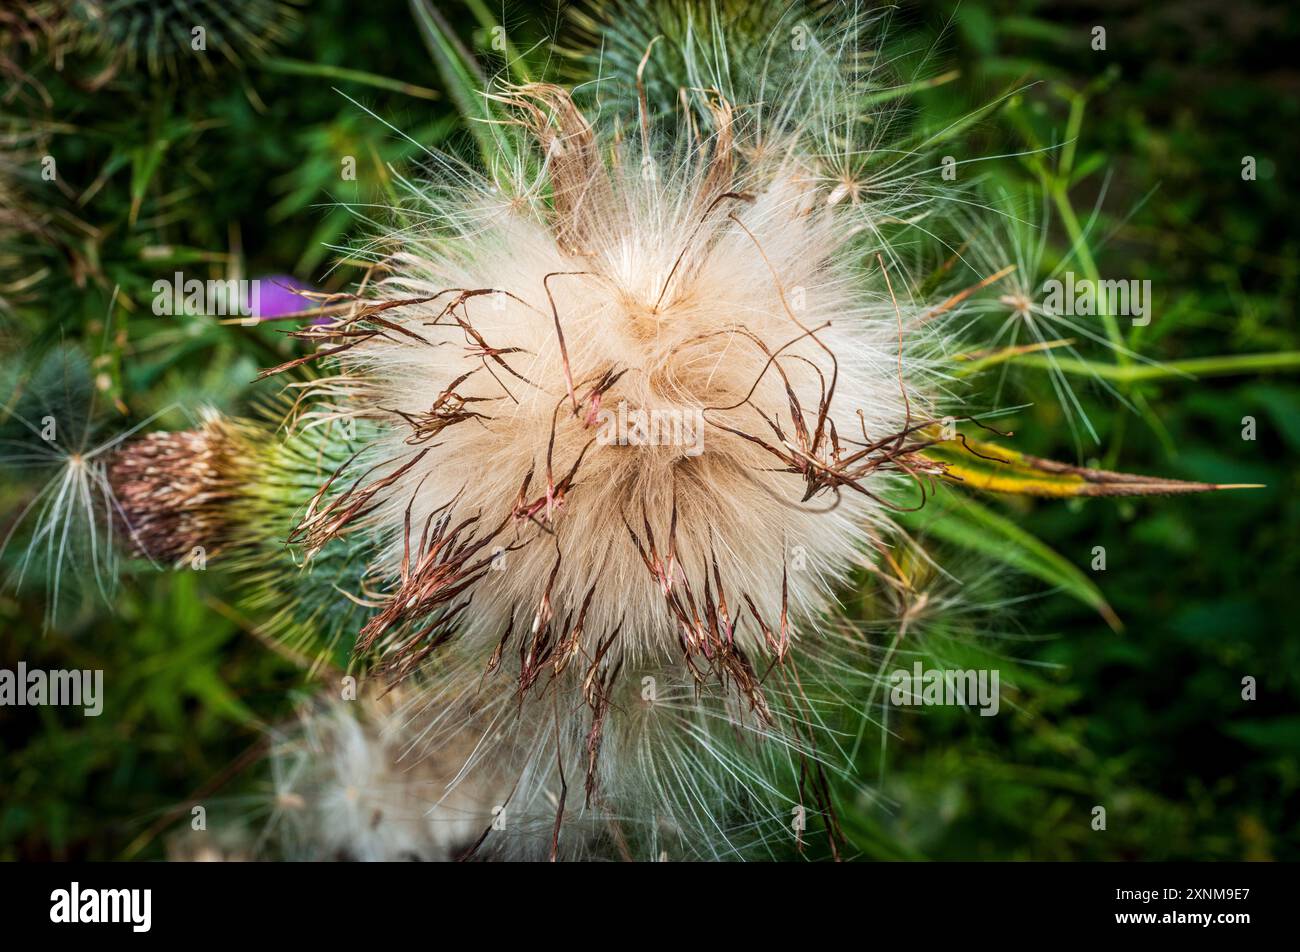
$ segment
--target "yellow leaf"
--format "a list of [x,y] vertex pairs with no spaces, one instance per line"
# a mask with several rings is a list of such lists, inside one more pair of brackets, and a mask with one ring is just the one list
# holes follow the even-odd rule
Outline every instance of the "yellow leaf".
[[941,467],[941,478],[967,488],[990,492],[1057,498],[1100,496],[1135,496],[1181,494],[1233,489],[1262,488],[1261,484],[1217,484],[1186,481],[1093,469],[1066,464],[1021,453],[984,441],[962,437],[937,443],[918,454]]

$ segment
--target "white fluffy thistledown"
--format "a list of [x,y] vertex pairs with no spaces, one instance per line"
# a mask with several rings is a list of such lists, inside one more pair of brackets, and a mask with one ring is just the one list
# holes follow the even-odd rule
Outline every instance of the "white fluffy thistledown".
[[483,771],[473,782],[451,784],[469,752],[449,745],[433,756],[409,756],[409,746],[415,733],[404,719],[394,715],[394,699],[368,699],[350,702],[318,700],[302,709],[296,726],[275,737],[272,818],[266,835],[274,837],[281,854],[290,858],[377,861],[415,860],[452,861],[469,850],[494,818],[490,807],[504,802],[509,791],[493,787],[502,777]]
[[[607,244],[590,256],[566,255],[544,224],[493,210],[483,217],[481,233],[397,256],[391,293],[405,297],[434,296],[448,288],[496,288],[515,297],[466,301],[469,323],[527,384],[492,362],[475,359],[458,325],[431,327],[448,298],[406,308],[390,319],[429,341],[428,346],[397,337],[357,349],[342,358],[346,374],[365,381],[370,406],[419,419],[437,395],[468,371],[474,374],[454,389],[481,418],[469,418],[412,449],[410,427],[397,420],[385,457],[404,464],[427,445],[432,447],[394,486],[382,516],[395,537],[390,562],[396,567],[406,508],[416,528],[454,499],[456,514],[481,513],[485,527],[506,520],[530,471],[529,502],[545,493],[547,460],[557,481],[582,457],[572,487],[554,514],[554,537],[535,538],[507,554],[476,588],[472,625],[499,636],[514,609],[535,607],[560,554],[552,601],[557,615],[576,608],[598,578],[587,621],[592,632],[609,632],[623,623],[622,650],[638,661],[673,654],[676,635],[663,618],[663,596],[631,542],[625,521],[641,533],[644,516],[658,539],[666,540],[676,500],[679,562],[689,571],[701,571],[716,556],[727,590],[749,594],[767,619],[780,615],[782,570],[795,550],[802,556],[800,570],[789,577],[791,603],[804,612],[819,606],[835,578],[849,565],[875,508],[866,496],[849,490],[836,507],[829,498],[803,501],[800,477],[774,471],[781,462],[724,425],[781,445],[756,408],[791,431],[782,378],[766,366],[771,352],[789,344],[779,358],[813,429],[819,398],[835,367],[800,327],[822,327],[817,336],[840,362],[831,420],[843,438],[861,443],[903,430],[906,414],[898,373],[898,330],[891,304],[853,296],[851,276],[835,266],[834,210],[813,210],[793,184],[779,181],[742,208],[719,207],[717,234],[689,239],[699,213],[692,195],[665,213],[635,175]],[[597,422],[570,412],[563,360],[545,292],[547,282],[559,313],[576,393],[580,399],[606,374],[623,374],[602,398]],[[659,420],[661,445],[618,445],[616,430],[639,411]],[[539,534],[526,526],[502,536],[502,546]],[[685,248],[688,257],[668,283],[674,259]],[[668,215],[658,227],[635,225]]]
[[[818,49],[780,95],[756,88],[737,105],[711,90],[667,138],[634,117],[589,119],[559,86],[509,87],[499,97],[537,144],[534,160],[518,159],[490,181],[444,161],[420,192],[420,225],[390,236],[383,278],[354,317],[305,335],[328,342],[335,373],[314,386],[317,402],[300,422],[359,417],[381,422],[384,434],[310,506],[297,535],[315,549],[343,532],[370,531],[389,541],[372,571],[384,600],[362,640],[415,680],[408,702],[386,722],[407,739],[400,751],[339,738],[349,766],[380,779],[393,759],[442,790],[426,815],[444,823],[446,796],[479,821],[501,807],[513,821],[468,837],[467,819],[446,842],[478,842],[483,855],[654,854],[667,843],[697,855],[731,855],[784,827],[789,804],[822,797],[808,777],[833,759],[817,742],[826,694],[839,704],[855,664],[819,625],[839,581],[889,533],[885,495],[924,472],[906,450],[918,424],[934,418],[926,358],[943,343],[938,320],[922,321],[906,272],[880,239],[880,223],[915,205],[915,196],[852,173],[867,148],[853,142],[861,117],[847,113],[841,50]],[[382,821],[355,851],[377,857],[394,851]],[[356,829],[356,801],[334,800],[337,829]],[[833,686],[810,701],[804,681],[834,670]],[[419,824],[407,837],[420,855],[438,853]],[[661,428],[654,436],[623,430],[641,414]],[[436,781],[417,765],[437,761]]]

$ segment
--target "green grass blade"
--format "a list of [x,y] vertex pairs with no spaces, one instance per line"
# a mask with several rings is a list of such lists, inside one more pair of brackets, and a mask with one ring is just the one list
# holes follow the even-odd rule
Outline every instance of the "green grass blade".
[[350,82],[400,93],[423,99],[433,100],[440,98],[440,93],[436,90],[404,82],[369,72],[327,64],[307,62],[285,58],[270,58],[260,65],[269,72],[288,75],[312,76],[345,82]]
[[[1136,382],[1182,378],[1300,371],[1300,351],[1275,352],[1193,358],[1156,364],[1140,364],[1124,365],[1070,358],[1056,357],[1055,366],[1066,373],[1100,377],[1108,380],[1124,382]],[[1011,358],[1016,364],[1041,369],[1048,369],[1054,365],[1040,355],[1032,354]]]
[[489,168],[505,154],[509,159],[508,142],[497,133],[494,123],[497,118],[484,94],[487,80],[478,64],[453,31],[439,10],[428,0],[410,0],[411,9],[421,34],[445,85],[447,93],[464,119],[469,130],[474,136],[485,164]]
[[952,492],[943,492],[921,511],[898,515],[899,520],[910,530],[922,532],[957,546],[989,556],[1058,588],[1097,611],[1114,630],[1122,630],[1122,624],[1096,584],[1075,565],[1033,535],[987,507]]

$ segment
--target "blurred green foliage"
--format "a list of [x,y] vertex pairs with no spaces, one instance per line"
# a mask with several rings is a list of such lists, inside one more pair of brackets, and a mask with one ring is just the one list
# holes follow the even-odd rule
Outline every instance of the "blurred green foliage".
[[[880,781],[874,801],[842,797],[839,817],[855,854],[870,858],[999,859],[1295,859],[1300,852],[1300,627],[1289,609],[1300,577],[1300,384],[1286,372],[1215,373],[1114,381],[1127,406],[1085,373],[1068,378],[1100,439],[1075,441],[1043,367],[1026,360],[1010,369],[1017,413],[998,421],[1026,452],[1194,480],[1265,483],[1265,490],[1190,499],[986,502],[990,519],[1014,523],[1058,555],[1037,577],[1005,570],[1003,597],[1022,598],[970,658],[996,655],[1004,675],[1004,715],[989,719],[951,708],[890,715],[888,744],[860,751],[862,774]],[[0,104],[5,130],[34,149],[19,165],[21,200],[49,229],[22,253],[48,276],[0,313],[0,347],[19,364],[60,342],[79,343],[92,358],[99,402],[125,427],[167,408],[158,425],[185,426],[199,406],[247,409],[253,372],[294,352],[273,325],[250,330],[210,318],[162,319],[150,314],[151,284],[180,268],[217,277],[289,274],[326,291],[345,287],[362,273],[339,250],[378,218],[423,145],[475,153],[476,146],[406,4],[317,0],[306,5],[290,40],[266,56],[215,72],[156,76],[69,55],[60,68],[21,49],[32,78]],[[1157,298],[1151,325],[1119,328],[1125,347],[1157,361],[1298,350],[1296,195],[1300,75],[1287,55],[1300,37],[1300,10],[1265,3],[1056,5],[965,0],[912,5],[894,12],[887,52],[922,78],[943,77],[907,100],[904,120],[925,132],[977,115],[951,147],[956,158],[1007,157],[959,167],[1010,189],[1037,183],[1052,197],[1049,260],[1085,250],[1102,275],[1150,278]],[[239,766],[265,726],[287,715],[306,675],[255,637],[218,575],[138,569],[128,575],[110,610],[89,597],[45,631],[40,586],[0,593],[0,667],[103,668],[111,719],[58,708],[0,708],[0,858],[158,858],[173,810],[200,790],[234,798],[258,780]],[[444,14],[466,46],[491,63],[489,15],[483,4],[448,5]],[[543,65],[542,39],[559,22],[552,7],[507,16],[512,44]],[[57,158],[60,186],[44,188],[33,172],[39,154]],[[1125,623],[1115,632],[1088,603],[1092,585]],[[1084,220],[1099,209],[1084,248],[1071,246],[1069,212]],[[0,481],[0,512],[25,502],[21,488]],[[1105,572],[1089,570],[1096,545],[1108,553]],[[1257,679],[1258,700],[1242,700],[1242,678]],[[1256,157],[1257,179],[1242,180],[1242,157]],[[1243,417],[1256,418],[1257,439],[1242,440]],[[1091,829],[1096,805],[1107,808],[1106,830]],[[355,158],[356,180],[340,177],[343,157]],[[1106,27],[1106,50],[1091,48],[1096,25]],[[1088,359],[1130,361],[1094,348]]]

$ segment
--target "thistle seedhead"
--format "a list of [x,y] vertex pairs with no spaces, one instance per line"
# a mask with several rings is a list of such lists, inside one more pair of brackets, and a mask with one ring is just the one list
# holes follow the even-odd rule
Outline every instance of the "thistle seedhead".
[[482,771],[473,781],[454,783],[471,751],[462,743],[449,745],[430,757],[412,754],[412,743],[429,724],[430,717],[402,714],[405,701],[398,693],[380,699],[369,695],[347,702],[320,696],[301,706],[296,721],[271,737],[272,788],[269,809],[272,816],[264,837],[274,837],[278,854],[290,859],[344,859],[356,861],[455,860],[470,852],[501,811],[511,792],[504,771]]
[[275,46],[289,38],[296,20],[301,0],[242,0],[238,4],[218,0],[72,0],[62,16],[63,26],[81,53],[104,58],[112,65],[145,70],[151,75],[179,75],[190,66],[211,74],[219,62],[238,63],[268,55]]
[[[300,332],[352,382],[349,413],[383,423],[376,441],[310,507],[296,534],[313,550],[360,526],[395,541],[383,560],[398,581],[369,635],[404,620],[430,634],[440,613],[472,600],[456,628],[494,645],[513,617],[533,616],[532,634],[590,658],[614,630],[621,633],[611,657],[635,661],[699,655],[720,679],[741,682],[744,655],[771,651],[791,612],[804,617],[818,610],[861,546],[862,526],[883,519],[885,487],[926,472],[914,455],[926,420],[925,370],[882,258],[864,257],[856,239],[865,207],[830,201],[830,188],[807,173],[819,163],[799,125],[766,127],[715,95],[709,99],[715,134],[703,144],[608,142],[560,86],[502,88],[497,97],[535,143],[551,201],[503,201],[526,190],[525,182],[494,182],[438,196],[441,228],[409,237],[385,264],[384,298],[366,300],[351,318]],[[506,551],[504,571],[492,572],[483,563],[494,546]],[[780,148],[746,149],[767,135],[781,138]],[[787,572],[789,550],[801,550],[801,571]]]

